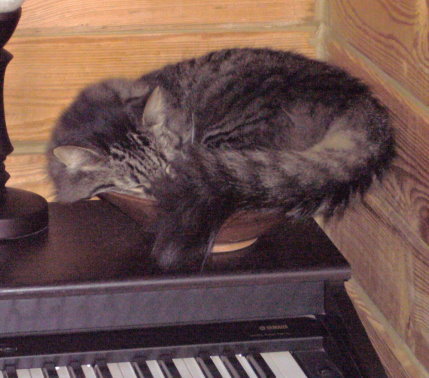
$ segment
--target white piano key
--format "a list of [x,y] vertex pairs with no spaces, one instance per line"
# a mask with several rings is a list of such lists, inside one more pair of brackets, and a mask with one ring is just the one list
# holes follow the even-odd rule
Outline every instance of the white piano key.
[[291,377],[296,378],[304,378],[308,377],[306,375],[297,362],[290,352],[285,351],[283,352],[275,352],[274,354],[274,358],[279,358],[279,359],[278,365],[283,367],[282,368],[286,371],[287,370]]
[[17,369],[16,371],[18,378],[31,378],[31,374],[29,369]]
[[[43,375],[43,370],[39,368],[31,368],[30,371],[31,377],[34,378],[45,378],[44,373]],[[68,378],[70,378],[69,376]]]
[[211,356],[211,358],[216,367],[223,378],[232,378],[224,364],[219,356]]
[[174,358],[172,360],[175,365],[181,376],[181,377],[188,378],[193,378],[193,377],[188,368],[183,360],[184,359]]
[[165,376],[162,371],[159,365],[156,360],[147,360],[146,363],[154,378],[165,378]]
[[118,363],[107,363],[107,366],[113,378],[124,378],[120,369],[117,364]]
[[4,378],[3,372],[0,370],[0,378]]
[[191,374],[193,378],[205,378],[205,376],[199,365],[195,358],[185,358],[181,359],[183,360]]
[[258,378],[257,374],[255,372],[250,364],[245,357],[239,354],[235,356],[243,368],[250,378]]
[[[56,370],[59,378],[71,378],[67,367],[66,366],[62,366],[60,367],[56,367]],[[43,373],[44,372],[40,369],[30,369],[33,370],[41,370],[39,371],[43,374],[40,376],[33,376],[33,372],[32,374],[31,372],[32,378],[44,378]]]
[[[262,353],[263,357],[269,357],[270,361],[276,366],[282,377],[287,378],[308,378],[293,357],[290,352],[272,352],[270,353]],[[268,364],[268,360],[266,359],[266,360]],[[275,372],[276,376],[278,374]]]
[[262,357],[273,372],[276,377],[281,377],[282,375],[281,369],[277,366],[275,359],[273,359],[270,353],[261,353],[261,355]]
[[92,366],[90,365],[82,365],[82,369],[84,373],[85,377],[86,378],[97,378],[97,376]]
[[117,364],[124,378],[138,378],[134,369],[130,362],[122,362]]

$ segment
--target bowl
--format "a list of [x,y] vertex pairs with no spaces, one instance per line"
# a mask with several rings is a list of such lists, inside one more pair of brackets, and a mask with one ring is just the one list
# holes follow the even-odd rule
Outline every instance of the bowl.
[[[212,250],[213,253],[224,252],[230,252],[240,250],[254,244],[258,238],[267,232],[282,220],[281,213],[277,210],[264,210],[262,211],[241,211],[234,214],[225,221],[216,237],[214,246]],[[104,193],[97,195],[103,200],[107,201],[141,225],[146,232],[156,232],[155,227],[156,221],[159,211],[156,200],[145,199],[124,194],[114,193]]]

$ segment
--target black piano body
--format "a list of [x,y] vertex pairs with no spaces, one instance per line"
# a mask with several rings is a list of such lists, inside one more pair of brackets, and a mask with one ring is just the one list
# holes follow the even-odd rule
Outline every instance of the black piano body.
[[[308,377],[384,377],[385,373],[344,290],[344,281],[350,278],[350,267],[315,222],[285,224],[259,240],[254,246],[238,252],[214,255],[201,272],[162,274],[148,259],[153,236],[144,232],[138,225],[109,205],[100,201],[87,201],[72,205],[50,204],[50,226],[47,232],[24,239],[0,242],[0,371],[13,377],[17,369],[43,368],[49,372],[49,366],[76,366],[88,364],[101,367],[108,363],[129,361],[137,367],[140,361],[160,361],[192,357],[200,361],[207,361],[204,356],[221,356],[228,363],[238,355],[256,363],[254,357],[260,357],[261,353],[289,351]],[[237,373],[232,363],[232,376]]]

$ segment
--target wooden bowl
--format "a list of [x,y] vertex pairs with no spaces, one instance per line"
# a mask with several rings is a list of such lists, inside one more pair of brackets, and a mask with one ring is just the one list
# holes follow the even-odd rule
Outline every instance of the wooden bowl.
[[[216,238],[212,252],[229,252],[239,250],[247,247],[255,243],[257,239],[282,220],[279,211],[275,210],[265,210],[263,211],[246,211],[238,212],[227,219],[221,228]],[[98,196],[113,205],[129,216],[144,227],[145,231],[150,232],[155,232],[155,222],[158,215],[158,209],[156,201],[117,193],[103,193]]]

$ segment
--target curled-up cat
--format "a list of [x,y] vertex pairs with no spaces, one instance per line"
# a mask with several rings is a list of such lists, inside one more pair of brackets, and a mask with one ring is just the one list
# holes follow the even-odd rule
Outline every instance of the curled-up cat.
[[238,210],[278,209],[288,218],[304,218],[319,214],[329,217],[345,208],[354,193],[365,193],[374,178],[383,176],[394,155],[393,137],[386,109],[372,96],[368,87],[339,68],[292,53],[262,49],[231,49],[213,52],[201,57],[166,66],[134,81],[111,79],[86,88],[62,115],[54,130],[48,152],[50,174],[56,186],[58,200],[69,202],[91,197],[102,192],[113,191],[157,199],[162,211],[152,255],[162,268],[173,270],[188,264],[201,264],[211,249],[216,234],[225,219]]

